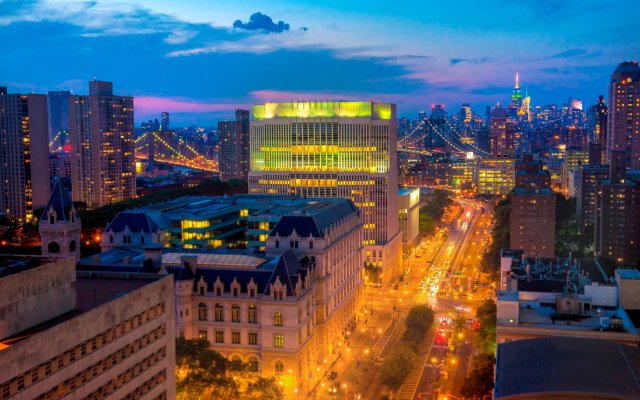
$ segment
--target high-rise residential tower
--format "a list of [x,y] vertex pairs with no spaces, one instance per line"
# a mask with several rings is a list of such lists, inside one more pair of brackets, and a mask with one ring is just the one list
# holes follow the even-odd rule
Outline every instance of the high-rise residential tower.
[[59,151],[63,150],[68,141],[69,129],[69,98],[72,92],[66,91],[48,91],[49,121],[49,140],[51,144],[50,148],[53,151]]
[[162,112],[161,115],[160,125],[160,129],[161,131],[165,131],[170,129],[169,114],[169,112]]
[[513,124],[507,121],[507,114],[506,109],[498,104],[492,111],[490,121],[490,147],[492,156],[496,157],[501,156],[513,156],[514,152],[514,128]]
[[135,197],[135,169],[133,107],[133,97],[113,96],[112,83],[94,80],[89,83],[90,92],[88,96],[70,96],[70,127],[72,194],[73,201],[85,202],[89,208],[96,208],[108,204]]
[[38,94],[7,94],[7,87],[0,87],[0,212],[5,213],[22,221],[28,221],[32,219],[34,210],[46,204],[50,193],[50,177],[49,173],[47,96]]
[[232,179],[247,179],[249,168],[249,125],[250,119],[248,110],[242,110],[238,109],[235,113],[235,121],[222,121],[218,122],[218,140],[220,148],[219,168],[223,179],[227,180]]
[[609,154],[610,162],[608,179],[599,181],[596,198],[596,213],[594,221],[594,240],[596,255],[606,257],[620,264],[637,264],[640,260],[640,184],[626,177],[626,159],[628,152],[624,150],[611,150]]
[[399,272],[402,239],[399,230],[397,202],[397,191],[396,114],[395,105],[365,102],[337,101],[321,102],[268,103],[254,106],[252,110],[250,153],[249,192],[269,194],[295,194],[307,197],[336,197],[351,198],[361,210],[364,220],[365,261],[371,266],[381,269],[383,282],[387,282]]
[[622,62],[616,69],[612,75],[609,90],[608,125],[606,133],[607,144],[606,149],[607,162],[610,163],[610,152],[616,150],[622,150],[626,152],[625,165],[631,169],[640,169],[640,67],[636,61]]

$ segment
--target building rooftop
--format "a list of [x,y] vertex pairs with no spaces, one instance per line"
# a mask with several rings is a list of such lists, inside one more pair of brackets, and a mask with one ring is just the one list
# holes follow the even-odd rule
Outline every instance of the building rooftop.
[[551,394],[569,393],[576,394],[575,399],[582,393],[586,399],[589,395],[596,395],[588,398],[619,399],[640,399],[640,385],[638,381],[638,371],[640,371],[640,349],[633,347],[607,341],[590,339],[559,337],[549,337],[508,342],[498,345],[496,372],[495,397],[505,399],[522,395],[538,394],[548,399]]
[[44,331],[84,313],[118,298],[152,282],[164,278],[164,275],[150,274],[143,274],[99,272],[78,272],[76,278],[75,285],[77,305],[75,309],[64,314],[56,316],[48,320],[9,337],[0,340],[0,351],[5,348],[36,334]]
[[640,279],[640,271],[636,269],[616,269],[616,273],[623,279]]
[[45,257],[33,256],[9,255],[0,255],[0,278],[10,275],[16,274],[45,264],[51,261],[51,259]]
[[162,264],[166,266],[182,266],[182,258],[185,256],[192,256],[197,257],[197,262],[198,268],[217,268],[240,269],[256,269],[265,263],[268,259],[245,254],[214,254],[208,253],[202,254],[194,253],[173,252],[162,254]]
[[295,230],[300,237],[324,237],[324,233],[327,228],[338,221],[350,215],[355,214],[359,215],[360,212],[352,201],[347,199],[328,199],[324,200],[311,201],[301,210],[296,210],[291,214],[283,216],[270,233],[270,236],[288,236]]

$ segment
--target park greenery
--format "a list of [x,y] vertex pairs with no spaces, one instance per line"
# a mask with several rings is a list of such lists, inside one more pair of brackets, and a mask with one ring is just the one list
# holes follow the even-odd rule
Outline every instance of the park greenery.
[[250,365],[237,360],[231,361],[216,351],[212,350],[207,340],[187,340],[179,337],[176,341],[176,399],[181,400],[216,400],[221,399],[274,400],[283,399],[283,390],[274,378],[263,378],[258,373],[251,370]]
[[418,349],[426,334],[433,324],[435,315],[433,309],[427,305],[418,305],[411,308],[405,321],[405,325],[406,329],[400,343],[394,346],[385,357],[381,367],[382,369],[382,382],[396,391],[402,384],[410,372],[414,361],[418,353]]
[[419,236],[424,237],[433,234],[438,223],[444,214],[446,208],[454,204],[449,191],[442,189],[435,189],[431,196],[419,210]]
[[494,224],[491,234],[491,241],[483,256],[481,263],[482,272],[489,274],[496,279],[500,264],[500,254],[502,248],[509,248],[510,242],[510,224],[511,202],[510,197],[502,200],[494,207],[492,216]]
[[497,310],[496,303],[491,299],[487,299],[476,309],[476,317],[479,323],[479,327],[474,338],[473,345],[475,354],[472,360],[472,365],[471,370],[465,378],[461,390],[461,394],[467,399],[480,399],[491,398],[491,391],[493,387],[493,378],[495,361],[496,339],[496,320]]

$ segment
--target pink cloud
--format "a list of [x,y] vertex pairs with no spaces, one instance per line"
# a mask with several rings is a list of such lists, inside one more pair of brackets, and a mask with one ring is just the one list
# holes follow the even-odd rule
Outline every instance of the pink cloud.
[[135,96],[134,103],[136,112],[143,114],[155,114],[165,111],[178,113],[182,112],[187,113],[198,113],[217,112],[232,111],[239,108],[246,108],[247,104],[217,103],[210,103],[182,97],[165,97],[143,96]]

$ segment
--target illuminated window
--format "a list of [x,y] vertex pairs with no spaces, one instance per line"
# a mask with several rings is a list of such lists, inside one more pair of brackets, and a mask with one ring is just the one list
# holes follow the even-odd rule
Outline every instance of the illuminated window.
[[283,313],[278,311],[275,311],[273,315],[273,322],[274,326],[282,326],[284,325],[283,320]]
[[284,346],[284,335],[274,335],[274,347],[279,348],[283,348]]

